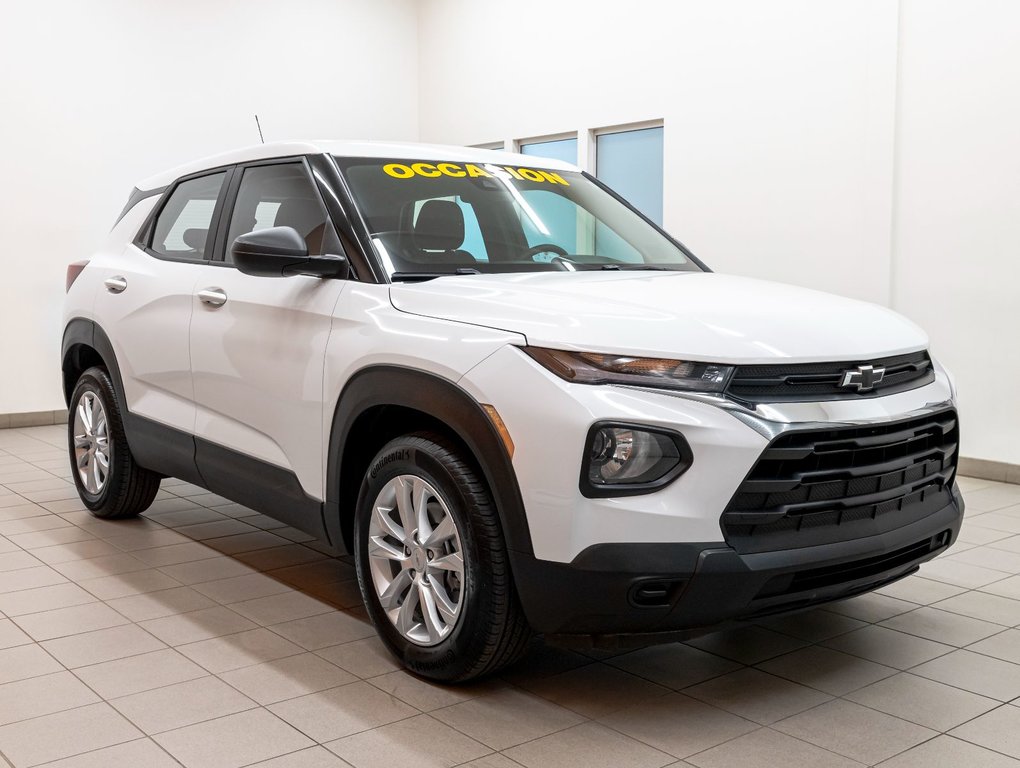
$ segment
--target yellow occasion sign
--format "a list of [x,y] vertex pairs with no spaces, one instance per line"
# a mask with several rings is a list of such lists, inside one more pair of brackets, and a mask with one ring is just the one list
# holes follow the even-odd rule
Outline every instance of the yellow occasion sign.
[[[430,163],[424,162],[415,162],[410,164],[390,163],[383,166],[383,170],[387,175],[399,179],[408,179],[418,176],[428,178],[438,178],[444,176],[456,178],[471,178],[486,177],[491,178],[494,174],[477,164],[459,164],[447,162]],[[506,172],[515,179],[569,186],[568,182],[558,173],[541,169],[518,167],[489,165],[488,168]]]

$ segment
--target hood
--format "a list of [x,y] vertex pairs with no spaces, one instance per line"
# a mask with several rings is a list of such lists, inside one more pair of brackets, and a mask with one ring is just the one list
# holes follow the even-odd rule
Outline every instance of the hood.
[[916,325],[885,307],[812,290],[760,280],[710,273],[601,271],[449,276],[420,283],[391,285],[391,300],[395,308],[407,313],[521,333],[529,345],[639,356],[679,358],[722,363],[813,362],[863,360],[925,349],[928,337]]

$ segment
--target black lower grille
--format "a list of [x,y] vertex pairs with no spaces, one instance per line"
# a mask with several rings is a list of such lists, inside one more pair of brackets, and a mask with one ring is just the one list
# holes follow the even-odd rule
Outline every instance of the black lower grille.
[[[796,364],[744,365],[737,367],[727,389],[727,395],[737,400],[754,403],[762,402],[807,401],[856,398],[891,394],[922,386],[934,380],[934,373],[928,352],[922,350],[914,353],[862,361]],[[843,385],[845,374],[861,366],[869,366],[874,370],[882,369],[881,380],[875,381],[872,373],[864,389],[859,390],[855,384]]]
[[770,598],[788,594],[796,594],[825,588],[888,573],[896,568],[907,567],[921,559],[946,547],[952,538],[949,530],[935,536],[883,555],[836,565],[820,567],[777,576],[769,580],[758,593],[756,599]]
[[780,436],[767,447],[724,511],[721,522],[727,542],[739,552],[748,553],[818,545],[879,534],[927,517],[953,501],[951,488],[957,462],[959,433],[956,412],[948,410],[918,418],[868,427],[838,427],[816,430],[791,431]]

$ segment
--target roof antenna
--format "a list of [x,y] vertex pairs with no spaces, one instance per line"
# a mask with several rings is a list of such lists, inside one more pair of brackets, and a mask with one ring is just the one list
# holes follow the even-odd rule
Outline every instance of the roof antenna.
[[265,144],[264,138],[262,132],[258,116],[259,115],[255,114],[256,123],[258,130],[261,143]]

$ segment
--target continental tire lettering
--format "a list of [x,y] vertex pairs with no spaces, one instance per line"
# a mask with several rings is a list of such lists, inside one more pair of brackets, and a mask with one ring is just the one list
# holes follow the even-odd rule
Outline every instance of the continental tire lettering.
[[464,177],[467,175],[465,171],[460,169],[458,165],[451,163],[439,163],[435,166],[439,171],[447,176],[457,178]]
[[371,478],[375,478],[382,469],[389,464],[397,461],[410,459],[412,452],[408,449],[398,449],[380,458],[371,468],[369,474]]
[[440,171],[434,165],[421,162],[411,164],[411,167],[415,173],[421,176],[429,178],[435,178],[442,175]]
[[403,179],[412,178],[416,172],[406,165],[395,163],[384,165],[383,171],[394,178]]
[[431,660],[414,661],[415,668],[426,670],[440,668],[454,661],[456,657],[453,651],[446,651],[439,659]]

